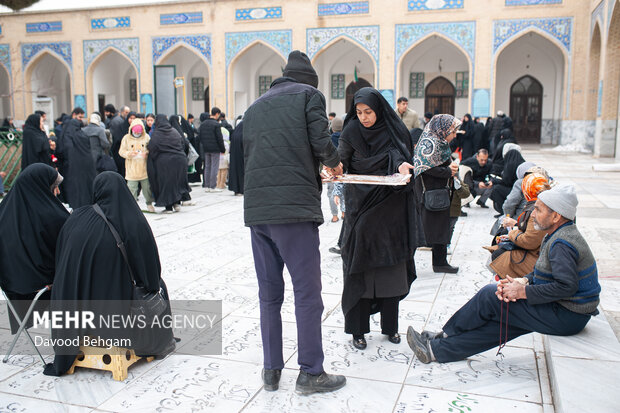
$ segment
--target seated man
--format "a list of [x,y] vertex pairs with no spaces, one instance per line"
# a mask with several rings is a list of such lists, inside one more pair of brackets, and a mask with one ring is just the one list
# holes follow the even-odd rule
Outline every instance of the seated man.
[[[439,333],[425,332],[419,333],[409,326],[407,336],[408,343],[421,363],[439,362],[443,363],[460,360],[494,347],[498,344],[499,335],[505,336],[507,341],[534,331],[544,334],[568,336],[581,332],[592,315],[598,314],[600,286],[598,282],[597,266],[591,250],[573,222],[578,202],[574,187],[565,185],[560,185],[539,194],[532,216],[537,229],[546,232],[534,270],[524,278],[516,279],[508,277],[497,285],[487,285],[454,314]],[[507,331],[499,332],[502,321]]]
[[492,192],[493,188],[493,184],[490,178],[492,163],[489,159],[489,155],[486,149],[483,148],[478,150],[476,155],[462,161],[461,164],[469,167],[473,170],[471,174],[466,175],[465,182],[471,190],[473,196],[481,196],[476,203],[483,208],[488,208],[485,204]]

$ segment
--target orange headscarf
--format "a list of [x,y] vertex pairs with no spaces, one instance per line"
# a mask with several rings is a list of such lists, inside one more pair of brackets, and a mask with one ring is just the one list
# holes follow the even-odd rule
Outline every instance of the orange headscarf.
[[547,178],[541,174],[537,173],[532,173],[525,176],[522,182],[522,191],[527,202],[528,201],[537,200],[538,194],[541,192],[550,188]]

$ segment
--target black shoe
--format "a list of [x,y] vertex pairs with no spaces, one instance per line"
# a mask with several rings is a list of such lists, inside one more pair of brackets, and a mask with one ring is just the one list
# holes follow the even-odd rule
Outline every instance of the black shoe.
[[463,211],[461,211],[460,216],[463,217],[467,217],[468,215],[468,213]]
[[424,330],[420,333],[420,334],[424,341],[436,339],[445,338],[446,336],[444,332],[443,331],[435,332]]
[[262,369],[262,377],[264,385],[264,389],[267,391],[276,391],[279,387],[279,383],[281,375],[281,369]]
[[362,350],[366,349],[367,345],[367,343],[364,336],[362,334],[361,336],[353,335],[352,343],[355,348]]
[[393,343],[395,344],[399,344],[401,342],[401,338],[399,334],[400,333],[394,333],[396,334],[388,335],[388,340]]
[[329,247],[329,252],[336,254],[341,255],[341,249],[337,247],[331,247],[330,249]]
[[438,266],[433,265],[433,271],[436,273],[447,273],[454,274],[458,272],[459,271],[459,267],[452,266],[448,264],[444,265]]
[[430,346],[429,342],[420,336],[420,334],[415,331],[413,327],[409,326],[407,332],[407,341],[409,346],[413,351],[415,355],[421,363],[427,364],[433,361],[429,348]]
[[497,218],[498,218],[503,215],[500,213],[497,214],[496,214],[492,217]]
[[346,378],[344,376],[331,374],[324,372],[319,375],[312,375],[302,370],[300,372],[296,382],[296,392],[305,395],[335,391],[345,386],[346,382]]
[[470,208],[471,204],[470,206],[470,203],[468,203],[464,205],[464,207],[469,208]]
[[485,203],[478,201],[475,203],[481,207],[482,208],[487,209],[489,208],[488,205],[487,207]]

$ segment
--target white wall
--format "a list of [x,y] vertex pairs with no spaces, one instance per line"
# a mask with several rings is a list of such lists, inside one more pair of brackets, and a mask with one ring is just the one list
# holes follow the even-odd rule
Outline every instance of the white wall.
[[[88,94],[92,97],[88,107],[90,111],[98,110],[98,94],[105,94],[105,104],[111,103],[118,109],[125,105],[129,106],[134,111],[138,110],[139,101],[131,102],[129,94],[129,78],[137,79],[135,70],[127,58],[112,49],[97,61],[92,72],[93,82],[93,92]],[[139,98],[139,89],[138,91],[138,100]]]
[[243,114],[248,107],[258,98],[258,76],[272,76],[272,80],[282,76],[282,70],[286,64],[285,60],[271,49],[263,44],[257,43],[242,53],[234,63],[232,70],[232,92],[231,96],[234,96],[234,114],[227,114],[227,119],[233,119]]
[[525,75],[530,75],[537,79],[543,86],[542,119],[561,119],[564,61],[562,53],[558,47],[550,41],[535,33],[528,33],[515,41],[504,49],[497,59],[495,79],[495,111],[502,110],[508,114],[510,110],[510,88],[515,81]]
[[[327,112],[335,112],[339,115],[346,113],[348,108],[345,107],[346,99],[346,88],[350,83],[354,81],[354,71],[357,66],[358,78],[362,78],[368,81],[371,85],[375,86],[375,73],[373,60],[365,51],[352,41],[344,39],[340,39],[327,48],[314,59],[313,65],[319,77],[319,82],[318,89],[325,95]],[[345,74],[345,98],[341,99],[331,99],[331,74]]]
[[3,123],[5,118],[12,115],[12,110],[10,100],[10,80],[6,71],[4,68],[0,67],[0,119]]
[[72,111],[71,102],[71,88],[69,72],[65,65],[56,58],[47,53],[45,53],[32,63],[30,81],[29,98],[33,100],[38,96],[43,97],[50,97],[53,101],[53,116],[57,117],[64,113],[68,114]]
[[[195,118],[199,118],[200,114],[205,111],[204,100],[196,101],[192,100],[192,78],[196,78],[200,77],[204,78],[204,88],[209,86],[209,74],[207,65],[199,56],[185,47],[179,47],[159,63],[161,65],[174,65],[176,68],[176,77],[185,77],[185,85],[187,105],[187,112],[193,114]],[[177,113],[182,115],[184,110],[183,99],[183,88],[177,88]],[[202,90],[202,96],[204,96],[204,89]]]
[[[469,65],[467,57],[456,46],[439,36],[431,36],[412,49],[402,58],[400,75],[400,88],[399,93],[395,98],[402,96],[409,98],[410,72],[424,72],[425,89],[436,77],[442,76],[446,78],[456,87],[456,72],[469,72]],[[455,116],[461,117],[468,112],[470,97],[455,99]],[[424,114],[424,99],[409,99],[409,107],[420,114]],[[470,83],[472,82],[472,74],[469,73]],[[441,64],[441,71],[438,69]]]

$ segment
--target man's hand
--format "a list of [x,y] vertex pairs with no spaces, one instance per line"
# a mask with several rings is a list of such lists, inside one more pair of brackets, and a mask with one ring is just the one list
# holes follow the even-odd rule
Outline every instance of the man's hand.
[[450,168],[452,172],[452,176],[455,177],[458,172],[458,167],[459,167],[458,163],[454,162],[452,162],[449,167]]
[[501,280],[498,286],[498,293],[500,290],[500,286],[501,284],[502,298],[505,302],[515,302],[519,299],[526,299],[525,283],[524,283],[518,279],[514,279],[507,274],[506,279]]
[[336,205],[339,206],[340,206],[340,197],[336,195],[334,197],[333,195],[333,200]]
[[483,182],[479,182],[478,187],[481,189],[486,189],[487,187],[487,185]]
[[6,172],[2,171],[0,173],[0,177],[3,178],[5,178],[7,174]]
[[518,223],[517,222],[515,219],[506,217],[502,222],[502,226],[505,228],[509,228],[514,226]]
[[340,163],[334,168],[327,168],[330,174],[333,175],[342,175],[343,173],[343,167],[342,163]]

